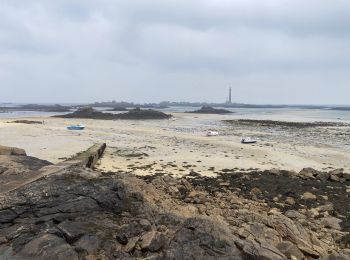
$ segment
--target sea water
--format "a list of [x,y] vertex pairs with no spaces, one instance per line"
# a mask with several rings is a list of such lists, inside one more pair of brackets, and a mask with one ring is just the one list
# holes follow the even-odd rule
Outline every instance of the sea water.
[[[286,108],[223,108],[235,112],[231,114],[221,115],[222,119],[245,119],[268,120],[302,122],[313,122],[317,121],[342,122],[350,123],[350,111],[343,111],[327,109],[315,109],[295,108],[290,107]],[[0,111],[0,118],[11,118],[34,117],[47,117],[65,113],[58,113],[34,111],[8,111],[10,112],[4,111]],[[176,107],[170,107],[158,110],[165,112],[165,113],[193,111],[199,109],[198,107],[182,107],[178,106]],[[0,107],[5,107],[6,105],[0,103]],[[8,105],[9,106],[15,106],[12,104]]]

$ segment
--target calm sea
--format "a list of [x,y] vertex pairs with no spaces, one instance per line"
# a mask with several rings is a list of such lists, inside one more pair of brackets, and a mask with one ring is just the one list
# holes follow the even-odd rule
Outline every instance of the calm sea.
[[[311,109],[289,108],[268,108],[270,109],[262,108],[235,108],[231,109],[228,109],[235,113],[223,116],[226,119],[254,119],[269,120],[292,121],[308,122],[319,121],[325,121],[346,122],[350,123],[350,111],[342,111],[326,109]],[[54,113],[31,111],[0,112],[0,118],[13,118],[51,116],[59,114],[60,113]],[[160,109],[160,111],[167,112],[182,112],[196,110],[199,108],[197,107],[171,107],[164,109]],[[5,106],[4,104],[0,104],[1,108]],[[12,104],[6,106],[14,106]]]

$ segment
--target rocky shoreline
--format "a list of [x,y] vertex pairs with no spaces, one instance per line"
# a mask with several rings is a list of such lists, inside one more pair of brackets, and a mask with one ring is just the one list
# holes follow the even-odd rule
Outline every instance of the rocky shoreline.
[[[350,259],[349,210],[350,179],[348,174],[340,169],[328,172],[321,172],[308,168],[298,173],[278,170],[245,172],[237,172],[227,169],[218,174],[216,178],[205,177],[193,172],[181,179],[162,174],[140,177],[130,174],[112,173],[101,173],[76,164],[71,164],[8,192],[0,192],[0,258],[7,259],[209,259]],[[21,176],[27,173],[22,169],[27,169],[31,172],[42,171],[47,167],[53,168],[58,167],[47,162],[42,163],[37,159],[23,160],[27,156],[19,149],[17,153],[7,153],[15,149],[6,149],[0,157],[9,164],[13,171],[12,176]],[[33,160],[38,160],[37,167],[28,168]],[[96,149],[99,158],[104,152]],[[84,155],[74,160],[86,160]],[[5,171],[1,171],[1,179]]]
[[241,119],[237,119],[239,120],[224,120],[225,123],[235,125],[235,124],[239,125],[243,125],[259,127],[279,127],[298,128],[304,128],[325,127],[340,127],[349,126],[349,124],[338,122],[295,122],[283,121],[263,120]]
[[71,111],[71,107],[70,106],[54,105],[44,105],[32,104],[28,104],[26,105],[16,106],[0,107],[0,111],[14,112],[15,111],[28,111],[47,112],[58,113],[65,112],[69,112]]

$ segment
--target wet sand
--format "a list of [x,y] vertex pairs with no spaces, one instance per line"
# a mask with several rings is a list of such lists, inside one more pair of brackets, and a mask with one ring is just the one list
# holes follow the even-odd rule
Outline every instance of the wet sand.
[[[145,175],[157,173],[166,173],[181,176],[193,172],[211,176],[228,169],[233,169],[242,171],[261,170],[275,168],[298,171],[305,167],[312,167],[319,170],[326,170],[342,168],[350,172],[350,147],[347,142],[350,132],[350,126],[334,127],[336,126],[314,127],[305,129],[273,126],[269,127],[253,125],[229,124],[222,122],[229,117],[220,115],[191,115],[184,113],[173,113],[176,121],[168,120],[133,121],[123,120],[110,121],[86,119],[82,120],[39,117],[24,119],[44,121],[43,125],[5,123],[12,119],[0,119],[0,139],[2,145],[14,146],[24,148],[28,154],[55,163],[63,160],[89,147],[94,143],[106,142],[108,147],[103,158],[97,167],[100,171],[129,172],[140,175]],[[249,145],[240,144],[241,136],[254,136],[260,139],[257,144]],[[86,131],[67,131],[66,126],[78,123],[86,124]],[[220,132],[220,137],[205,137],[206,130],[216,130]]]

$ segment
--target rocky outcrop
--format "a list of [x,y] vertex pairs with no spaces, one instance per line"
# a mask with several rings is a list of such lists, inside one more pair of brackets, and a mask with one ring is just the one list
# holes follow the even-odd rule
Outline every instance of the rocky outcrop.
[[339,127],[346,126],[350,125],[348,123],[336,122],[299,122],[281,121],[265,120],[243,119],[239,119],[237,120],[224,120],[225,123],[230,124],[246,126],[260,127],[283,128],[303,129],[307,128],[324,127]]
[[203,106],[198,110],[193,111],[189,111],[186,113],[190,113],[207,114],[227,114],[234,113],[234,112],[224,109],[219,109],[208,106]]
[[116,114],[118,115],[116,115],[118,119],[133,120],[141,120],[160,119],[168,119],[172,117],[172,115],[168,114],[158,111],[150,109],[144,109],[136,108],[132,110],[131,110],[126,113]]
[[22,186],[54,173],[77,166],[82,167],[93,168],[97,161],[101,158],[106,147],[105,143],[101,144],[95,144],[88,149],[64,161],[54,165],[52,163],[27,156],[15,156],[11,155],[3,156],[0,155],[0,163],[2,163],[0,167],[0,195],[16,189]]
[[43,124],[43,121],[26,120],[25,120],[15,120],[13,121],[8,122],[6,123],[11,123],[26,124]]
[[26,156],[26,154],[25,150],[20,148],[11,147],[1,146],[0,144],[0,155],[7,155]]
[[72,113],[63,115],[58,115],[53,117],[66,118],[80,118],[89,119],[112,120],[122,119],[127,120],[142,120],[163,119],[168,119],[172,117],[172,115],[166,114],[162,112],[150,109],[146,110],[142,110],[138,108],[129,111],[125,113],[116,114],[97,111],[90,107],[82,108]]
[[[343,259],[333,257],[349,257],[348,235],[341,223],[332,214],[331,207],[327,206],[318,209],[319,214],[316,218],[312,214],[313,204],[293,209],[284,206],[282,196],[274,205],[261,198],[265,193],[264,187],[257,187],[252,194],[250,186],[244,187],[221,176],[212,179],[194,175],[179,179],[167,176],[147,176],[142,179],[128,174],[99,173],[77,165],[72,165],[0,196],[0,258],[16,259],[184,259]],[[252,174],[250,181],[253,186],[258,182],[252,181],[258,177]]]

